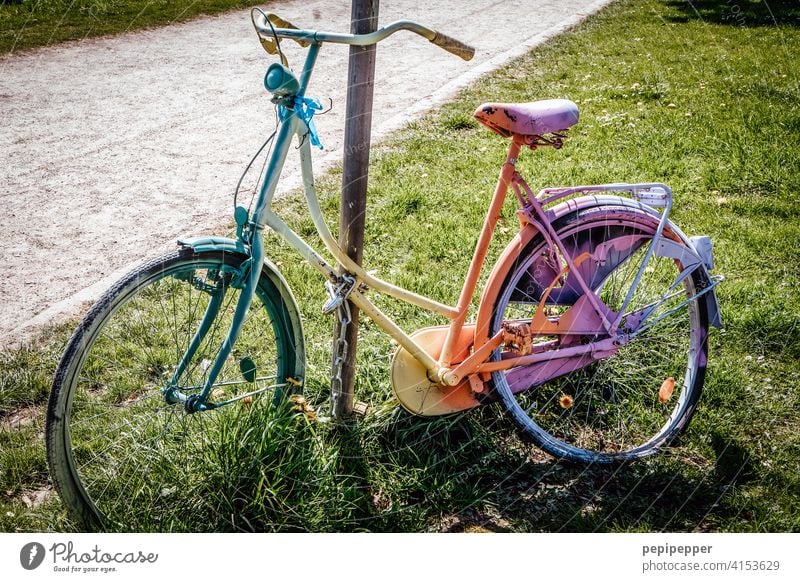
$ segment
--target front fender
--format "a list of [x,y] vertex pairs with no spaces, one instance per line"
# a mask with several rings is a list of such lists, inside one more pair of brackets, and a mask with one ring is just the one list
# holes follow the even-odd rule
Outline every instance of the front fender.
[[204,236],[202,237],[195,237],[187,239],[178,239],[177,244],[182,247],[187,247],[192,249],[198,253],[211,251],[236,253],[249,256],[249,247],[247,247],[240,241],[224,237],[216,236]]

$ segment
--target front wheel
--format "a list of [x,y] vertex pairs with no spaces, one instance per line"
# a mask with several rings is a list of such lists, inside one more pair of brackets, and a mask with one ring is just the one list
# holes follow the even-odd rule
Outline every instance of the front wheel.
[[[652,454],[669,443],[686,428],[697,405],[705,375],[707,351],[708,315],[705,303],[696,294],[708,284],[704,269],[697,269],[680,281],[683,265],[675,258],[653,255],[627,309],[623,325],[641,330],[612,355],[595,360],[591,357],[558,359],[545,365],[522,366],[492,374],[498,397],[524,435],[555,457],[583,463],[610,463],[631,460]],[[658,219],[633,209],[593,208],[566,215],[554,225],[572,259],[589,253],[590,257],[577,267],[589,287],[614,313],[619,311],[655,234]],[[564,260],[538,235],[521,251],[500,290],[494,306],[490,334],[496,333],[506,321],[529,321],[548,288],[552,287],[545,301],[545,311],[551,321],[557,321],[583,294],[573,275],[564,272]],[[602,335],[550,335],[534,336],[533,350],[574,346],[602,339]],[[672,241],[685,247],[680,237],[665,231]],[[514,356],[497,349],[494,360]]]
[[[167,395],[179,393],[185,398],[198,393],[228,331],[240,293],[239,274],[245,257],[234,253],[203,252],[181,249],[140,266],[107,291],[84,318],[73,336],[56,371],[48,408],[46,435],[48,459],[54,482],[71,515],[88,529],[166,531],[212,527],[221,518],[214,515],[214,494],[202,486],[208,474],[229,474],[247,463],[247,456],[256,454],[253,447],[239,450],[228,441],[242,415],[268,411],[277,392],[296,391],[304,364],[302,332],[290,293],[278,275],[265,267],[238,340],[215,382],[210,403],[231,403],[205,412],[188,413],[186,405]],[[176,373],[207,312],[215,312],[192,358]],[[216,301],[219,311],[208,306]]]

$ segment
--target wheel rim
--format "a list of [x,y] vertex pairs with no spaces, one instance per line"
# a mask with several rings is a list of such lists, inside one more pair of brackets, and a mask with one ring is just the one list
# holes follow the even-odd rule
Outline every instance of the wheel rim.
[[[64,440],[70,467],[85,506],[108,529],[161,530],[181,529],[184,523],[201,522],[212,502],[203,483],[210,473],[232,469],[240,459],[236,451],[222,446],[228,433],[248,423],[258,426],[257,417],[268,414],[271,392],[208,412],[187,414],[181,404],[167,404],[162,394],[209,301],[209,284],[226,290],[219,317],[178,383],[187,395],[199,392],[219,344],[227,332],[240,292],[229,285],[236,267],[216,259],[177,261],[149,274],[142,283],[115,299],[111,314],[88,330],[83,358],[71,371]],[[281,388],[292,367],[292,345],[285,327],[287,318],[262,280],[236,345],[217,379],[211,401],[221,402],[269,385]],[[255,382],[247,382],[241,362],[256,366]]]
[[[647,455],[676,435],[684,426],[696,403],[705,368],[705,330],[698,300],[692,302],[643,332],[611,357],[587,365],[585,361],[573,364],[578,370],[537,385],[529,371],[518,369],[493,374],[496,389],[502,401],[524,433],[555,456],[586,462],[608,462]],[[607,252],[606,265],[598,267],[593,259],[578,268],[605,303],[615,311],[622,305],[629,283],[635,276],[652,234],[640,227],[599,225],[585,226],[577,225],[561,237],[573,258],[584,252],[600,255],[598,250],[603,241],[614,240],[620,243],[612,246],[617,254]],[[493,320],[493,333],[507,320],[529,318],[541,295],[544,281],[553,278],[546,272],[545,244],[540,243],[510,275],[499,297]],[[673,259],[654,256],[626,313],[649,304],[673,283],[680,267]],[[555,288],[548,310],[552,315],[560,315],[575,301],[577,285],[568,278]],[[695,293],[695,281],[690,276],[679,287],[685,292],[661,304],[649,321],[670,310]],[[669,378],[675,379],[674,389],[662,403],[659,394],[668,395]],[[550,264],[551,273],[557,273],[560,265]],[[574,341],[584,343],[591,338],[585,337]],[[571,364],[564,362],[564,370],[569,370]],[[610,273],[608,261],[615,266]],[[526,304],[522,292],[530,298]],[[499,349],[493,358],[501,358]]]

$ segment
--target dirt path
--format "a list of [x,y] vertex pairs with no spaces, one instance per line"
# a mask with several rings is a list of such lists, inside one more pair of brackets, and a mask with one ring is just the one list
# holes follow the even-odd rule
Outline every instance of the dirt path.
[[[0,346],[19,341],[41,326],[81,308],[136,262],[172,245],[178,236],[211,232],[232,214],[232,191],[247,160],[273,126],[273,109],[261,84],[265,68],[273,59],[259,47],[246,11],[121,37],[72,43],[0,60],[0,188],[3,271],[0,280]],[[442,0],[425,4],[405,0],[381,5],[380,24],[410,17],[477,47],[476,59],[465,63],[410,33],[400,33],[378,46],[373,131],[376,139],[403,125],[406,120],[450,98],[455,91],[606,4],[608,0]],[[325,46],[308,95],[334,99],[334,110],[316,121],[326,150],[316,156],[317,171],[340,160],[345,106],[347,47]],[[272,1],[270,9],[299,26],[344,32],[349,30],[349,3],[320,0]],[[280,191],[299,185],[299,171],[291,165]],[[299,66],[301,57],[296,45],[285,42],[291,65]],[[490,22],[496,29],[492,34],[484,29]]]

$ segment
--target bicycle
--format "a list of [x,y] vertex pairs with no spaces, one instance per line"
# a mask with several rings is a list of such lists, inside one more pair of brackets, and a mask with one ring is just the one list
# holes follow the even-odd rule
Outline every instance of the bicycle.
[[[567,100],[483,104],[474,112],[478,121],[510,142],[456,307],[450,306],[381,280],[350,260],[326,226],[314,186],[310,147],[316,138],[312,117],[320,105],[305,95],[322,44],[371,45],[401,30],[411,31],[466,60],[472,57],[473,48],[413,21],[397,21],[365,36],[298,29],[279,17],[255,9],[251,16],[263,48],[281,59],[268,67],[264,81],[280,116],[255,204],[235,207],[236,239],[213,236],[179,240],[177,250],[144,263],[113,285],[89,311],[70,340],[55,375],[48,408],[46,435],[48,460],[54,482],[70,513],[88,527],[100,528],[122,523],[133,504],[153,512],[175,511],[176,501],[203,473],[184,464],[237,420],[235,403],[300,401],[305,377],[305,342],[300,310],[283,275],[264,255],[262,232],[267,227],[282,237],[325,278],[329,299],[322,311],[348,322],[350,302],[399,344],[391,368],[392,388],[401,405],[415,415],[437,417],[499,401],[523,435],[555,458],[585,463],[619,463],[651,455],[671,443],[686,428],[697,406],[705,376],[709,326],[721,326],[711,244],[709,236],[688,237],[669,219],[673,192],[663,183],[615,184],[546,188],[535,195],[515,166],[523,149],[560,148],[579,116],[577,105]],[[329,263],[270,209],[282,166],[295,136],[298,140],[305,197],[314,226],[335,264]],[[519,231],[497,260],[482,292],[475,322],[467,323],[467,316],[503,204],[510,190],[518,200]],[[450,319],[450,325],[424,328],[408,334],[370,301],[368,292],[382,293]],[[294,40],[308,51],[299,77],[289,68],[279,40]]]

